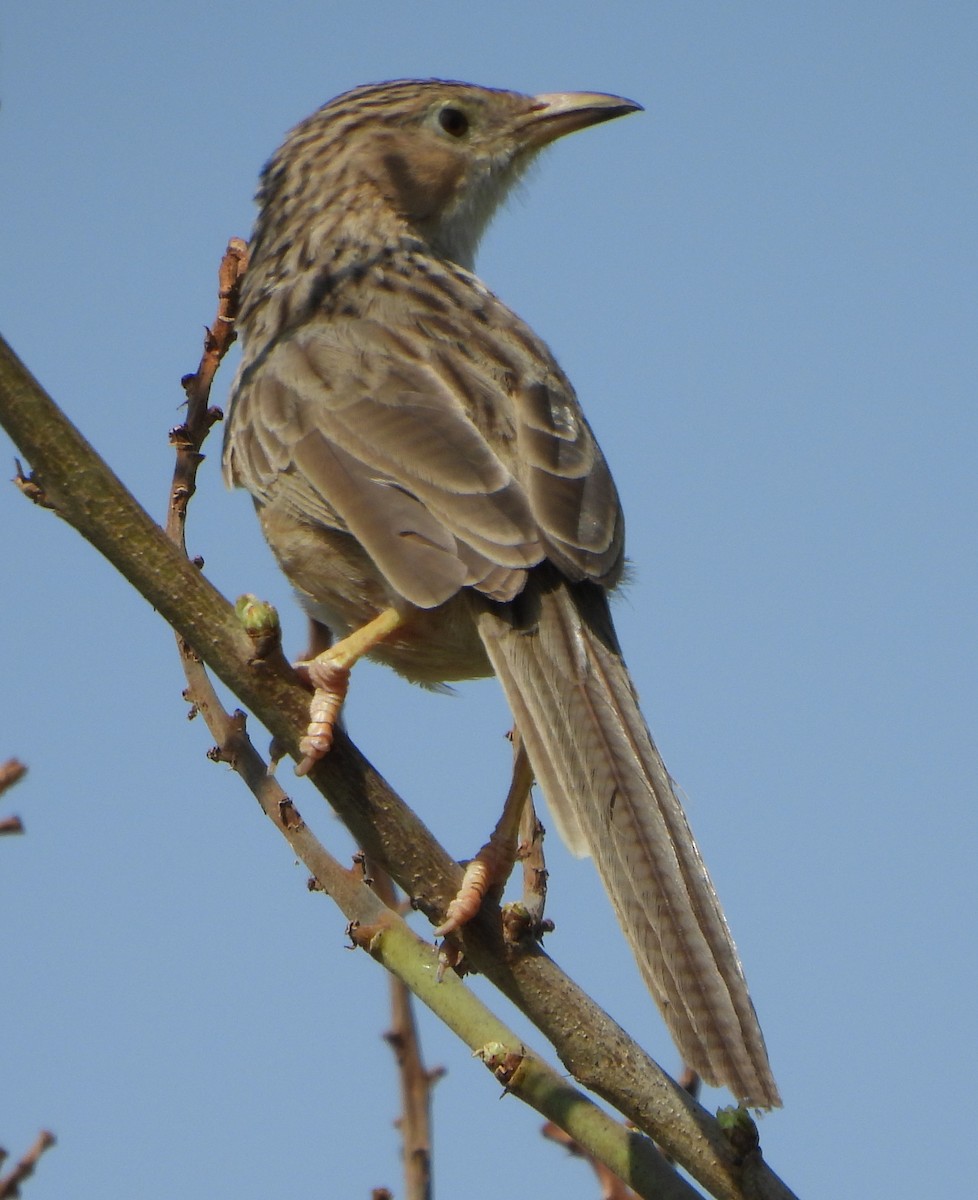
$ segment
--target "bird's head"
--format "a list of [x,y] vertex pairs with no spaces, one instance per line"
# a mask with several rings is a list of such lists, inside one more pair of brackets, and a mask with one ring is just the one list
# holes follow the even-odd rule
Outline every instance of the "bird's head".
[[377,205],[385,206],[441,255],[470,267],[480,238],[492,214],[537,152],[562,135],[638,110],[642,106],[621,97],[597,93],[560,93],[531,96],[454,82],[409,80],[359,87],[330,101],[294,130],[267,168],[260,200],[286,198],[299,192],[308,204],[310,187],[321,189],[318,205],[351,204],[360,188],[365,220],[377,220]]

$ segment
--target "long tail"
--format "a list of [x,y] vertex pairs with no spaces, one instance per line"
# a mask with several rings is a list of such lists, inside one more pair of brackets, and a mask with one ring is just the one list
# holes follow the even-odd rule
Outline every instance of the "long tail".
[[480,604],[475,618],[491,662],[503,686],[536,775],[563,836],[575,852],[591,854],[647,984],[685,1061],[712,1085],[728,1087],[740,1102],[757,1107],[778,1107],[781,1102],[738,956],[715,892],[666,769],[651,738],[619,650],[604,592],[593,584],[573,584],[535,572],[522,596],[509,605]]

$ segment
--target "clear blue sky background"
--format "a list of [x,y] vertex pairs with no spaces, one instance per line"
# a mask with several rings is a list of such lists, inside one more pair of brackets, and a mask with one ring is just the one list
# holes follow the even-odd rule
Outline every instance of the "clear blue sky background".
[[[152,513],[164,513],[182,374],[195,366],[226,237],[249,232],[256,175],[287,129],[324,100],[357,82],[412,75],[453,77],[531,91],[611,90],[640,100],[648,111],[559,143],[491,230],[478,263],[484,279],[547,338],[575,383],[615,471],[626,508],[635,581],[616,608],[621,636],[660,749],[689,796],[690,815],[739,942],[786,1105],[761,1123],[767,1158],[803,1196],[956,1195],[972,1175],[976,912],[976,265],[978,10],[973,3],[492,3],[32,3],[5,10],[0,93],[0,330]],[[16,1153],[46,1124],[60,1137],[26,1194],[33,1200],[114,1196],[361,1196],[382,1183],[401,1195],[384,978],[367,956],[345,952],[342,917],[318,896],[232,774],[205,761],[206,730],[186,720],[179,667],[165,626],[72,530],[0,488],[4,678],[0,754],[24,758],[32,772],[5,805],[25,818],[28,836],[0,843],[3,972],[0,1141]],[[458,857],[477,848],[494,818],[507,771],[506,715],[493,682],[465,686],[455,700],[423,694],[368,665],[354,677],[350,732]],[[538,1139],[538,1123],[431,1021],[424,1020],[426,1057],[450,1068],[435,1097],[438,1194],[473,1199],[596,1195],[584,1167]],[[677,1059],[623,945],[589,864],[570,860],[550,838],[552,953],[670,1068]],[[303,624],[263,545],[246,497],[223,491],[214,440],[192,513],[190,543],[227,595],[253,590],[280,605],[291,650],[302,647]],[[350,843],[311,791],[295,786],[296,801],[340,855]]]

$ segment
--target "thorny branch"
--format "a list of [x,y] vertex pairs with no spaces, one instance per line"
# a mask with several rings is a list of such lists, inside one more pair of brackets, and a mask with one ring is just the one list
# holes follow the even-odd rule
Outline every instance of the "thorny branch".
[[[172,544],[0,339],[0,419],[34,470],[22,484],[70,523],[126,577],[295,757],[306,722],[308,697],[279,651],[256,660],[254,645],[224,598]],[[512,1000],[554,1045],[568,1073],[604,1098],[654,1139],[720,1200],[787,1200],[792,1194],[765,1164],[757,1148],[738,1149],[714,1119],[692,1100],[538,947],[526,946],[516,955],[500,934],[499,909],[491,905],[464,933],[466,959]],[[310,775],[370,856],[384,863],[420,909],[437,920],[458,888],[460,871],[410,809],[393,792],[342,733],[330,753]],[[303,838],[305,826],[286,800],[279,815],[269,814],[307,864],[319,862],[319,844]],[[262,763],[255,776],[268,780]],[[437,992],[425,1003],[440,1003]]]
[[177,452],[166,527],[168,536],[185,551],[184,534],[187,506],[195,491],[197,470],[202,460],[200,449],[211,428],[223,415],[220,409],[208,407],[210,391],[217,369],[236,338],[235,326],[240,286],[248,261],[248,246],[242,239],[232,238],[229,242],[219,268],[218,310],[213,325],[206,328],[203,353],[196,371],[181,380],[187,398],[187,420],[170,431],[170,440]]

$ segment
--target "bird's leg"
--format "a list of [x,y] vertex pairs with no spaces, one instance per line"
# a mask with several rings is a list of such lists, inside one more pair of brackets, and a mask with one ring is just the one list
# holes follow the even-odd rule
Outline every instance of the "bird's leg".
[[299,744],[304,756],[296,768],[296,775],[304,775],[330,750],[335,725],[348,690],[350,671],[353,665],[404,623],[401,613],[393,608],[387,608],[366,624],[311,659],[298,664],[307,674],[315,691],[310,706],[310,720],[306,735]]
[[544,912],[546,900],[548,875],[543,852],[544,827],[537,817],[532,797],[528,795],[520,821],[517,859],[521,862],[523,875],[522,920],[523,928],[535,933],[544,930]]
[[435,936],[445,936],[460,929],[477,915],[486,892],[491,888],[504,886],[512,870],[516,857],[520,822],[534,779],[526,752],[518,732],[513,730],[514,759],[512,779],[502,812],[489,840],[466,866],[458,893],[448,906],[444,922],[435,931]]

